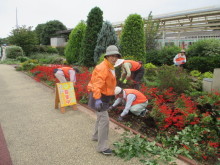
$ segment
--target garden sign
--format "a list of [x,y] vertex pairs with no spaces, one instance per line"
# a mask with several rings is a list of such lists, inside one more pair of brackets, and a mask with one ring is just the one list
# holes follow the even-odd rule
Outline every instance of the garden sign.
[[60,108],[62,113],[66,112],[65,111],[65,107],[68,106],[73,106],[73,109],[76,110],[76,99],[75,92],[73,84],[73,82],[66,82],[64,83],[56,83],[56,89],[55,104],[55,108],[58,108],[59,102],[60,104]]

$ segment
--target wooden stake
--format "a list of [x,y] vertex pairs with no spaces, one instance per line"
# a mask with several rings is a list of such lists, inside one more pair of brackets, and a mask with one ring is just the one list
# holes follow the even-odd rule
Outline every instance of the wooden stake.
[[78,110],[76,103],[74,106],[73,104],[73,109],[74,111]]

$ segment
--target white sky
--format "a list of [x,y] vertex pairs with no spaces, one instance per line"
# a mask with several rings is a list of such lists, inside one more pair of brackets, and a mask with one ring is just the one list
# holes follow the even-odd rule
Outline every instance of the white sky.
[[26,25],[28,27],[32,25],[33,29],[39,24],[45,23],[52,20],[58,20],[64,24],[68,28],[73,28],[82,20],[86,21],[88,14],[92,8],[96,6],[100,8],[103,12],[104,21],[109,20],[111,23],[124,21],[129,15],[134,13],[139,14],[143,17],[147,17],[151,10],[153,15],[167,14],[167,13],[199,8],[214,6],[220,6],[220,0],[0,0],[0,38],[4,38],[9,36],[11,31],[15,28],[16,24],[16,9],[17,7],[18,26]]

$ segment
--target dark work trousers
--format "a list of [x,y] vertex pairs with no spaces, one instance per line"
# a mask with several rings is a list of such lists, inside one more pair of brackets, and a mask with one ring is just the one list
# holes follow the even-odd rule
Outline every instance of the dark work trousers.
[[111,101],[112,96],[108,96],[104,95],[101,96],[101,99],[103,103],[103,105],[102,109],[98,110],[97,111],[95,107],[95,99],[93,98],[93,94],[92,91],[89,95],[89,101],[88,105],[96,111],[97,119],[96,121],[94,133],[91,140],[98,141],[97,151],[100,152],[104,151],[109,148],[107,141],[108,141],[109,127],[109,117],[108,112],[107,110],[109,106],[109,102]]
[[133,72],[133,76],[134,84],[133,88],[137,90],[141,89],[140,88],[140,85],[144,75],[144,71],[145,71],[143,67],[141,67],[141,68]]

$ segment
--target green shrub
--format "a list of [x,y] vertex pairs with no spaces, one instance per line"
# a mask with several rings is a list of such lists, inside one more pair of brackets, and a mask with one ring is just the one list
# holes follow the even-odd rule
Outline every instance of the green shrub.
[[111,23],[107,21],[106,20],[103,24],[101,29],[99,33],[98,34],[97,42],[94,52],[94,62],[97,63],[97,60],[98,62],[100,56],[104,53],[105,53],[106,49],[109,45],[114,45],[118,46],[117,43],[117,36],[113,27]]
[[35,45],[32,51],[32,54],[37,53],[49,53],[53,54],[54,53],[58,53],[58,50],[57,49],[50,46],[42,45]]
[[193,57],[189,58],[186,64],[186,68],[189,70],[197,70],[203,73],[206,72],[213,72],[215,68],[219,68],[220,66],[220,54],[219,56],[207,57],[202,57],[196,56],[198,57]]
[[57,50],[59,55],[64,56],[64,53],[65,47],[56,47]]
[[191,76],[195,77],[199,77],[201,74],[202,73],[197,70],[192,70],[190,73]]
[[137,14],[132,14],[128,16],[122,29],[120,41],[121,54],[125,57],[130,57],[132,56],[137,60],[143,61],[145,64],[146,56],[145,58],[146,52],[145,41],[144,28],[144,24],[143,20],[141,16]]
[[203,73],[200,77],[202,78],[200,79],[207,78],[213,78],[213,73],[211,72],[207,72]]
[[73,64],[78,62],[80,57],[79,56],[81,50],[81,46],[83,38],[85,34],[86,25],[82,20],[71,32],[69,36],[69,39],[67,44],[65,48],[65,55],[66,59],[69,64]]
[[20,56],[23,56],[23,51],[21,47],[17,46],[10,46],[6,48],[6,57],[8,58],[15,59]]
[[173,65],[174,63],[173,64],[173,59],[177,53],[178,54],[180,52],[180,48],[176,46],[165,46],[167,47],[163,47],[159,52],[158,57],[157,57],[160,64]]
[[159,82],[160,85],[159,86],[160,89],[166,89],[170,87],[172,87],[174,91],[178,93],[182,93],[190,88],[190,78],[189,78],[187,73],[182,69],[178,67],[174,66],[170,66],[164,65],[158,69],[157,74],[157,78]]
[[20,56],[15,59],[21,62],[24,62],[28,60],[29,60],[29,58],[25,56]]
[[144,64],[144,68],[146,69],[157,68],[155,65],[151,63],[146,63],[148,64]]
[[19,64],[21,62],[15,59],[8,59],[10,58],[3,60],[5,61],[0,61],[0,64],[10,64],[8,65],[15,64]]
[[210,57],[215,56],[219,56],[220,54],[220,40],[214,39],[207,39],[205,40],[200,40],[196,42],[192,45],[191,45],[187,51],[187,55],[188,53],[190,57],[205,57],[209,56]]
[[48,53],[53,54],[53,53],[57,54],[58,52],[58,50],[57,49],[50,46],[47,46],[47,50],[46,53]]
[[27,60],[29,61],[25,61],[25,62],[21,64],[22,68],[22,70],[27,71],[28,71],[32,69],[38,65],[38,60]]
[[159,50],[149,50],[148,52],[147,50],[146,57],[146,62],[148,63],[152,63],[156,65],[161,65],[161,63],[159,59]]
[[97,43],[98,35],[102,27],[103,21],[103,11],[98,7],[94,7],[89,13],[87,17],[87,21],[86,22],[87,26],[85,30],[85,34],[83,39],[82,42],[82,48],[80,52],[80,64],[85,66],[90,67],[95,65],[94,60],[94,51]]
[[96,63],[99,64],[104,60],[104,58],[105,54],[103,53],[99,58],[98,62]]
[[39,64],[64,64],[65,62],[65,58],[62,56],[60,56],[56,54],[39,53],[38,53],[34,54],[29,57],[32,59],[38,60],[39,62]]

